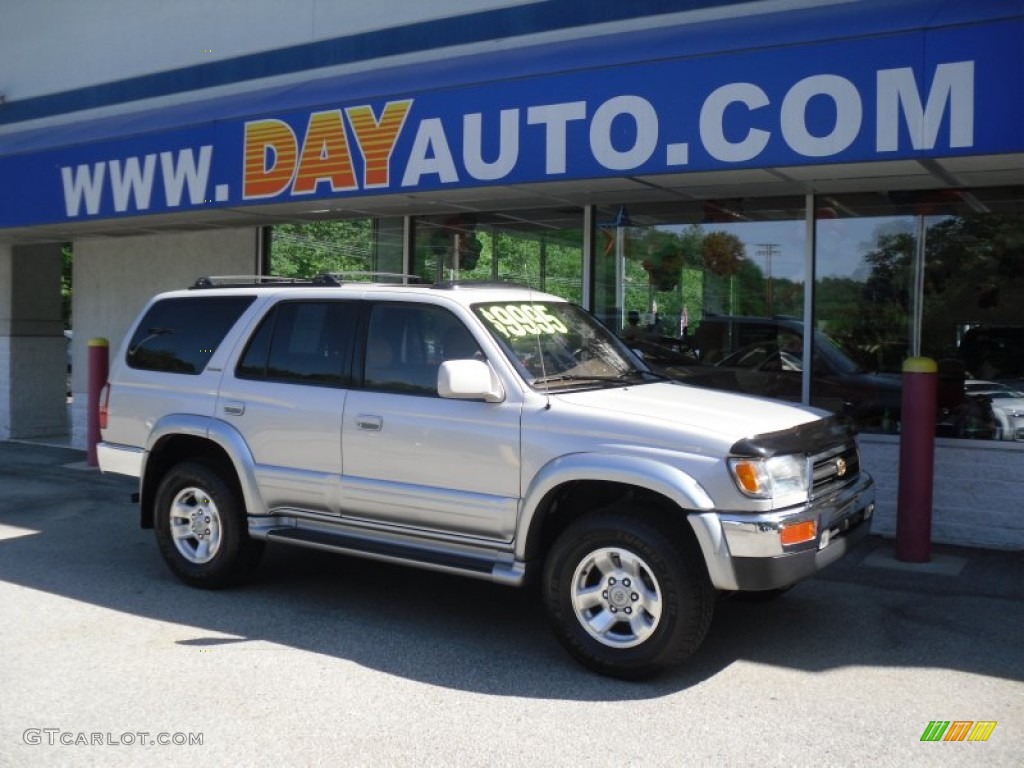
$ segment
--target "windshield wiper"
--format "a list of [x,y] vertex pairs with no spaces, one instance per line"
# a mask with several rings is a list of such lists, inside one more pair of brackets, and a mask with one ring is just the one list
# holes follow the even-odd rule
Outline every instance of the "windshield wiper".
[[621,384],[627,380],[638,376],[651,375],[661,377],[657,374],[633,369],[614,375],[589,375],[564,373],[560,374],[553,374],[535,379],[532,383],[535,386],[566,382],[590,382],[608,384]]

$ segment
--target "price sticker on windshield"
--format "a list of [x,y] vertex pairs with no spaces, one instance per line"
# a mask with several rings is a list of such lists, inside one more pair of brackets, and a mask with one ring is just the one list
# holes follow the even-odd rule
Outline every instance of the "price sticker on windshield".
[[509,304],[507,305],[494,305],[479,309],[480,313],[495,330],[506,338],[517,338],[527,336],[552,335],[568,332],[567,326],[550,312],[549,308],[543,305],[529,304]]

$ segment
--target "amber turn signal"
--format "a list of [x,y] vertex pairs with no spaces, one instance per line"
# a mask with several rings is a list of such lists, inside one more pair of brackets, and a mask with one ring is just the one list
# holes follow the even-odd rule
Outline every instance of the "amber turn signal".
[[813,540],[816,535],[816,521],[805,521],[802,522],[784,526],[780,530],[780,539],[782,544],[786,546],[802,543]]

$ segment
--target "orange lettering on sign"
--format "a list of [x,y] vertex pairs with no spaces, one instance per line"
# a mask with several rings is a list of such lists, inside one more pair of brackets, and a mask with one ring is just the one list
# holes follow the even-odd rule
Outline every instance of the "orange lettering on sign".
[[412,100],[386,103],[379,121],[369,106],[347,107],[346,112],[364,160],[363,188],[385,187],[389,186],[389,173],[390,159],[399,135],[412,104]]
[[315,192],[317,185],[324,181],[329,182],[334,192],[357,188],[351,157],[340,110],[331,110],[311,114],[299,162],[298,170],[292,189],[292,194],[309,194]]
[[290,126],[282,121],[273,119],[246,122],[244,156],[243,195],[245,199],[272,197],[284,191],[290,183],[296,167],[297,140]]

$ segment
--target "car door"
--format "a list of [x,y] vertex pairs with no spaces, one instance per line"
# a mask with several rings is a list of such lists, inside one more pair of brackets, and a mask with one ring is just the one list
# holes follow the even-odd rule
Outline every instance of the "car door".
[[254,459],[257,486],[268,509],[291,508],[338,514],[341,471],[341,423],[349,382],[358,304],[350,301],[312,300],[290,300],[277,303],[263,318],[244,349],[234,370],[224,377],[218,402],[218,416],[239,431]]
[[460,319],[447,309],[429,304],[375,303],[368,306],[361,386],[348,393],[342,429],[343,478],[342,499],[343,514],[361,520],[429,532],[462,535],[508,542],[513,536],[520,492],[520,407],[518,399],[507,396],[503,403],[491,403],[439,398],[436,386],[438,369],[442,360],[482,356],[474,337]]

